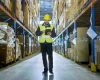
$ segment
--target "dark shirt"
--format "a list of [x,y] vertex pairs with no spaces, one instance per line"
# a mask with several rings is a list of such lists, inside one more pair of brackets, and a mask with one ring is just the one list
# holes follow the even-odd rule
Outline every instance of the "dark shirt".
[[[41,30],[40,32],[40,27],[38,27],[36,31],[36,35],[39,36],[43,35],[42,34]],[[52,38],[56,37],[55,28],[53,28],[51,32],[51,36]],[[46,27],[50,27],[50,24],[49,23],[45,23],[45,21],[42,25]]]

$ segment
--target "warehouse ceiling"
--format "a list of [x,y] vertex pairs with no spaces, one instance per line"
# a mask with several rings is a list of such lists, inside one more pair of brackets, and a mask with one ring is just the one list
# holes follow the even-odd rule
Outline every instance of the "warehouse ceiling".
[[40,0],[40,20],[42,21],[43,20],[43,16],[46,14],[49,14],[51,17],[52,19],[52,14],[53,8],[52,3],[53,5],[52,0]]

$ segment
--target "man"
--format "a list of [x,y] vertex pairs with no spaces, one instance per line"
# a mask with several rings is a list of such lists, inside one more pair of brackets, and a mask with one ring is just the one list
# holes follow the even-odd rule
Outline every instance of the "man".
[[[44,17],[44,22],[41,26],[40,24],[36,31],[36,35],[39,36],[39,42],[41,47],[42,57],[44,68],[44,69],[43,73],[47,73],[49,68],[49,71],[52,75],[53,73],[53,52],[52,45],[53,39],[52,38],[56,37],[56,35],[54,27],[49,23],[50,19],[50,17],[47,13]],[[47,57],[46,56],[48,53],[49,67],[48,69]]]

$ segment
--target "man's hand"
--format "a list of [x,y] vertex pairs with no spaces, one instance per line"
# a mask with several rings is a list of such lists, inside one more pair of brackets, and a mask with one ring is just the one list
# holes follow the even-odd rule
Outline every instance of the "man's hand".
[[45,30],[41,31],[44,33],[45,33]]
[[44,30],[40,32],[43,33],[41,34],[45,33],[45,30]]
[[47,35],[51,35],[51,32],[47,32]]

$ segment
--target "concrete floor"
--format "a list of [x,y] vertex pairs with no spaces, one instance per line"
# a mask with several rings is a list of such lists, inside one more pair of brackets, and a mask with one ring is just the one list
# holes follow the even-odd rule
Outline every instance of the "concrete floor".
[[86,68],[83,67],[65,58],[64,58],[58,54],[56,53],[54,53],[54,76],[47,74],[49,75],[42,75],[43,68],[41,54],[38,55],[22,62],[11,67],[1,70],[0,71],[0,80],[100,80],[100,73],[93,73]]

